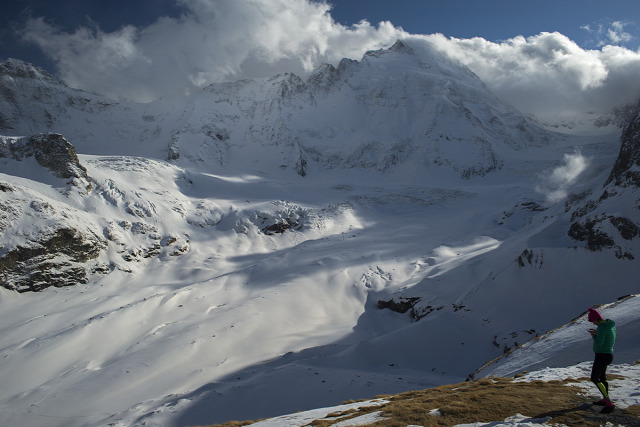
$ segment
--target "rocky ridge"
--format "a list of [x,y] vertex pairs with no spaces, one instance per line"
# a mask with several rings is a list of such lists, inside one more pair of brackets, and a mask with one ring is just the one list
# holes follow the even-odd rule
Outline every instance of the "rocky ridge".
[[[640,224],[638,212],[640,208],[640,200],[637,196],[640,185],[640,104],[638,104],[634,114],[623,130],[621,137],[621,145],[619,154],[609,176],[603,186],[603,190],[580,196],[584,199],[576,208],[567,203],[567,211],[571,213],[571,225],[568,233],[571,238],[579,242],[584,242],[589,249],[595,251],[607,249],[612,249],[618,258],[632,260],[638,255],[637,242],[640,235]],[[619,200],[634,201],[636,203],[622,203],[627,206],[622,210],[616,207],[620,205]]]
[[34,158],[40,166],[49,170],[55,177],[68,180],[69,185],[83,186],[88,192],[92,187],[85,167],[80,164],[75,147],[60,134],[48,133],[34,135],[30,137],[0,137],[0,162],[5,159],[21,161],[30,157]]

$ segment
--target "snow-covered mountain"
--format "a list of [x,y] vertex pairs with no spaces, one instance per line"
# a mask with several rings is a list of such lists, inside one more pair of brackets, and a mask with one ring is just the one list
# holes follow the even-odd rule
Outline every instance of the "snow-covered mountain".
[[[368,53],[360,60],[321,67],[305,81],[290,73],[266,79],[212,85],[194,94],[142,104],[118,102],[69,88],[34,66],[12,59],[0,65],[0,254],[0,377],[0,423],[10,425],[192,425],[281,414],[356,399],[463,380],[486,362],[580,315],[587,307],[637,292],[638,256],[637,114],[621,135],[569,136],[546,131],[492,95],[475,75],[420,42],[400,42],[388,49]],[[591,235],[607,235],[606,244],[594,244]]]
[[[369,168],[384,171],[398,165],[425,168],[442,165],[465,177],[480,176],[502,167],[504,160],[501,151],[548,143],[548,135],[490,93],[481,81],[466,68],[452,62],[425,45],[398,42],[391,49],[368,52],[361,61],[343,60],[337,68],[330,65],[322,66],[305,81],[292,74],[277,75],[273,78],[212,85],[199,92],[181,99],[163,100],[146,104],[115,103],[103,98],[67,88],[45,72],[15,60],[6,61],[1,67],[3,101],[0,130],[5,135],[27,135],[55,130],[71,141],[81,153],[134,155],[174,160],[181,158],[218,168],[229,164],[289,168],[304,176],[308,167]],[[115,141],[126,141],[127,152],[114,152]]]

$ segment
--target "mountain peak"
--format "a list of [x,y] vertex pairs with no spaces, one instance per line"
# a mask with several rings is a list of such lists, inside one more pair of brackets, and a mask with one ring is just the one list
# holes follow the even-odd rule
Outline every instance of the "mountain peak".
[[401,40],[397,40],[395,44],[388,49],[391,51],[397,52],[399,53],[414,54],[413,50],[408,44]]
[[409,45],[406,41],[398,40],[389,48],[383,48],[376,50],[370,50],[365,53],[364,57],[380,57],[392,53],[396,53],[410,55],[414,55],[415,52]]
[[55,77],[43,69],[32,64],[18,59],[10,58],[0,64],[0,75],[6,75],[15,78],[34,79],[48,81],[54,83],[61,84],[61,82]]

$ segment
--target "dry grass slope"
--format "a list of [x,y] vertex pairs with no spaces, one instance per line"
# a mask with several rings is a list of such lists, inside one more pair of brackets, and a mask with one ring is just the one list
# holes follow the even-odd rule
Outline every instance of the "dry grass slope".
[[[408,392],[393,396],[384,396],[391,402],[383,406],[365,407],[343,413],[333,413],[308,425],[316,427],[326,427],[343,420],[358,417],[368,413],[382,411],[382,416],[386,418],[370,425],[385,427],[404,427],[408,425],[433,426],[452,426],[465,423],[501,421],[518,413],[533,418],[542,418],[551,417],[550,423],[571,426],[599,426],[608,423],[624,426],[640,426],[640,409],[638,405],[606,415],[599,414],[601,407],[591,407],[592,398],[585,396],[580,388],[570,385],[577,380],[554,381],[514,382],[512,378],[495,378],[442,386],[420,391]],[[234,422],[209,427],[232,427],[248,425],[256,421]],[[428,412],[437,408],[440,415],[432,415]]]

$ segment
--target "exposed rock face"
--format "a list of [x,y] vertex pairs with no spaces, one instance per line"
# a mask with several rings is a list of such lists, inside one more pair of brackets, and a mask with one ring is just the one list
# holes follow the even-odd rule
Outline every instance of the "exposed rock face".
[[79,162],[75,148],[60,134],[48,134],[41,134],[33,136],[28,140],[33,148],[33,154],[40,165],[52,171],[55,176],[67,179],[80,178],[88,181],[87,171]]
[[399,313],[405,313],[412,309],[411,316],[415,317],[413,310],[416,303],[422,299],[418,297],[408,298],[403,298],[401,297],[397,299],[383,300],[378,301],[378,309],[384,309],[386,308]]
[[38,134],[30,137],[14,138],[0,138],[0,158],[6,158],[20,161],[33,156],[41,166],[51,171],[54,176],[64,179],[68,179],[70,183],[77,183],[86,186],[87,192],[91,187],[88,175],[85,167],[80,164],[75,148],[62,135],[54,133],[48,133],[44,134]]
[[95,266],[91,267],[86,263],[97,258],[106,245],[105,240],[92,233],[84,234],[72,228],[60,228],[36,241],[31,242],[31,246],[19,246],[4,254],[0,258],[0,285],[6,288],[20,292],[37,291],[50,287],[62,287],[88,282],[89,274],[104,267]]
[[[403,314],[409,312],[409,315],[413,320],[418,321],[427,316],[435,311],[439,311],[445,309],[444,305],[434,306],[428,304],[424,304],[422,297],[408,296],[397,296],[387,300],[378,300],[378,309],[388,309]],[[451,309],[455,312],[462,310],[471,311],[462,304],[452,304]]]
[[621,146],[619,155],[608,179],[605,185],[612,184],[619,187],[626,187],[631,186],[640,187],[640,102],[636,108],[635,114],[623,131],[621,139]]
[[[107,246],[107,241],[93,230],[99,230],[95,222],[86,220],[82,213],[58,201],[39,195],[25,187],[0,182],[0,286],[20,292],[37,291],[53,286],[58,287],[74,285],[88,282],[90,275],[95,272],[108,272],[108,265],[98,259],[101,253]],[[24,221],[33,222],[29,228],[23,228],[20,224]]]
[[298,228],[300,227],[296,220],[290,218],[286,218],[281,221],[263,228],[262,232],[267,235],[281,234],[288,230],[292,228]]
[[637,196],[637,191],[640,186],[640,102],[634,114],[622,132],[620,153],[605,184],[603,193],[597,200],[591,199],[586,201],[578,208],[574,210],[571,217],[572,223],[567,234],[574,240],[586,243],[588,249],[596,251],[610,248],[614,249],[617,258],[631,260],[635,259],[633,252],[634,241],[640,236],[640,200]]

